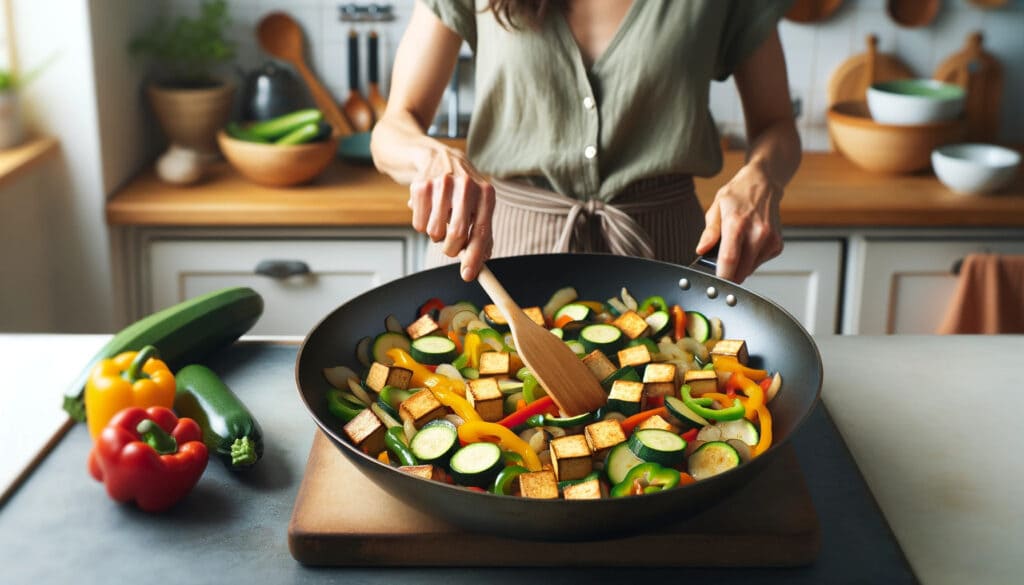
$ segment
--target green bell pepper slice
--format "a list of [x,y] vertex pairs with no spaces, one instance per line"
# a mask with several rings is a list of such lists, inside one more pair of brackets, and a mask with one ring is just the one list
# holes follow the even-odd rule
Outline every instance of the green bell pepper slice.
[[630,470],[622,481],[611,488],[609,495],[614,498],[626,497],[646,494],[671,489],[677,486],[680,481],[680,473],[674,469],[664,467],[656,463],[648,462],[639,465]]
[[639,313],[644,314],[650,310],[653,311],[659,310],[668,312],[669,308],[665,300],[662,296],[654,295],[643,300],[639,306]]
[[527,468],[520,465],[512,465],[502,469],[495,479],[491,489],[492,493],[500,495],[512,495],[511,489],[515,480],[520,475],[529,471]]
[[329,411],[335,416],[346,422],[350,421],[364,409],[367,408],[362,404],[354,404],[343,398],[339,389],[332,389],[327,392],[326,398]]
[[745,415],[745,407],[737,398],[731,407],[720,409],[711,409],[706,406],[707,402],[702,399],[696,399],[691,396],[691,390],[689,385],[681,385],[681,392],[683,403],[701,417],[718,421],[726,421],[742,419]]
[[418,461],[405,441],[405,432],[403,427],[397,426],[388,429],[385,433],[384,442],[388,453],[392,456],[403,466],[413,466],[418,465]]

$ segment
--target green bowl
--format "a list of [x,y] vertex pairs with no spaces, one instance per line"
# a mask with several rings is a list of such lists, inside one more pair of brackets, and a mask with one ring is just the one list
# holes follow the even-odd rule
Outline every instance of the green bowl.
[[867,103],[872,117],[877,123],[896,125],[919,125],[947,121],[957,118],[963,111],[965,92],[960,86],[930,79],[903,79],[872,84],[867,91]]
[[340,142],[338,149],[338,154],[342,159],[359,164],[373,164],[372,156],[370,150],[370,132],[360,132],[344,137]]

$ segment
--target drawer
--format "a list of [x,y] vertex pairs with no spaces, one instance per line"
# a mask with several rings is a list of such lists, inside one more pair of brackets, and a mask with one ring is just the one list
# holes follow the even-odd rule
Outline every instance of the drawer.
[[406,239],[380,239],[242,240],[154,240],[148,246],[148,311],[155,311],[208,292],[231,286],[248,286],[260,293],[265,301],[264,313],[249,334],[257,335],[306,335],[317,322],[342,303],[368,290],[405,275],[408,248]]

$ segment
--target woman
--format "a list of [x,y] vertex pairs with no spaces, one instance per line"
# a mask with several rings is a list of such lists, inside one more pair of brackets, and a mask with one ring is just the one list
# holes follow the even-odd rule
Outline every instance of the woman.
[[[373,132],[371,149],[377,168],[409,186],[413,228],[431,237],[427,266],[461,257],[463,279],[473,280],[487,257],[557,251],[592,251],[639,255],[684,264],[718,244],[718,276],[739,282],[782,249],[778,210],[782,191],[800,163],[800,141],[793,122],[784,59],[775,26],[790,1],[784,0],[418,0],[396,56],[387,110]],[[734,75],[743,105],[749,145],[746,164],[719,192],[704,215],[694,193],[692,175],[716,175],[722,164],[718,136],[708,109],[709,82]],[[424,135],[455,66],[463,40],[475,51],[476,102],[469,132],[467,154]]]

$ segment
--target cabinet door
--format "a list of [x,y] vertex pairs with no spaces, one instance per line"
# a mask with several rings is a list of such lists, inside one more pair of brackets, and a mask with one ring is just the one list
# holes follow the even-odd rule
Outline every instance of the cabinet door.
[[906,240],[902,241],[869,239],[864,242],[852,267],[854,274],[850,284],[854,291],[848,306],[846,333],[874,335],[881,334],[933,334],[941,323],[957,287],[957,277],[952,270],[953,265],[968,254],[981,252],[1015,254],[1024,253],[1024,241],[1009,240],[995,241],[965,240]]
[[837,332],[837,318],[839,303],[840,277],[842,260],[842,243],[837,240],[821,240],[791,241],[787,240],[782,254],[759,267],[757,271],[744,282],[744,286],[770,299],[788,311],[812,334],[832,334]]
[[404,240],[160,240],[152,242],[149,249],[149,311],[158,310],[204,293],[231,286],[248,286],[260,293],[265,301],[264,313],[249,334],[257,335],[304,335],[332,310],[354,296],[404,275],[406,247]]

